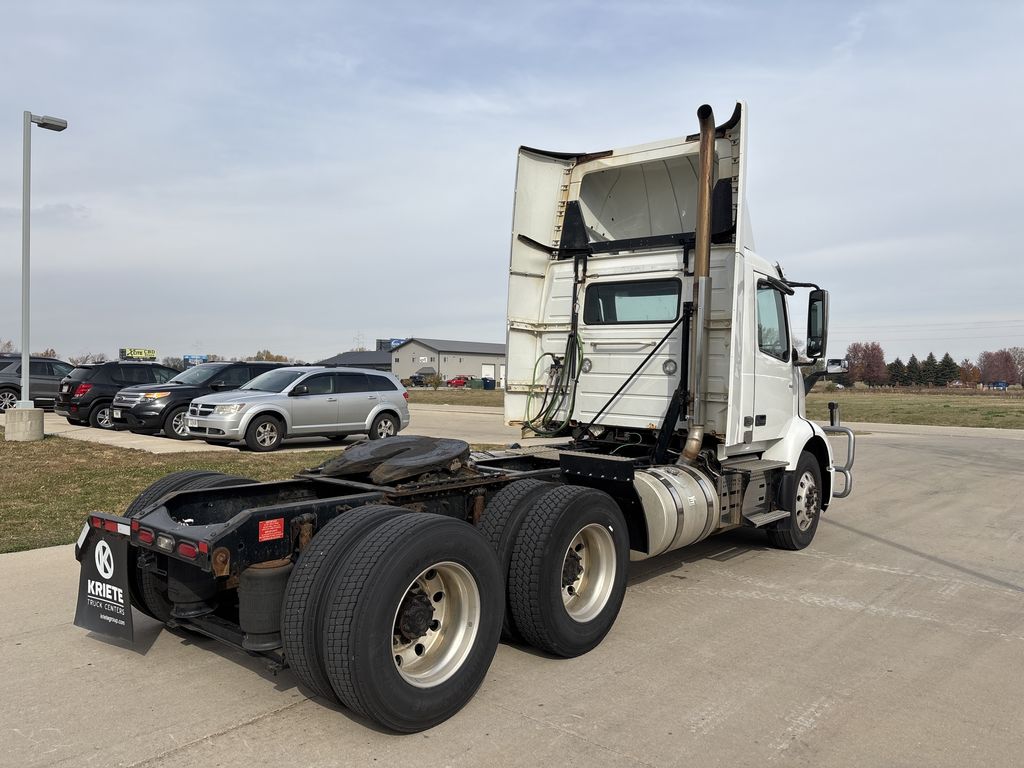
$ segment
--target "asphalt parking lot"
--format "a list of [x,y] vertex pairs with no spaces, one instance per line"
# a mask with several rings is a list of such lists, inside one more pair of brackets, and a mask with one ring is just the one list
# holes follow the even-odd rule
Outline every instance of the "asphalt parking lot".
[[343,766],[994,766],[1019,765],[1024,743],[1024,713],[1018,703],[1024,682],[1024,513],[1016,493],[1024,477],[1024,433],[884,427],[859,437],[855,494],[830,508],[811,547],[799,554],[769,549],[757,531],[736,532],[632,567],[626,600],[616,626],[598,649],[576,660],[553,660],[522,647],[501,645],[482,689],[461,714],[429,732],[405,737],[383,733],[339,708],[308,697],[287,670],[274,676],[257,660],[201,637],[166,630],[137,614],[134,648],[72,626],[78,574],[71,546],[0,556],[0,580],[5,592],[0,634],[3,641],[0,766],[250,766],[254,765]]

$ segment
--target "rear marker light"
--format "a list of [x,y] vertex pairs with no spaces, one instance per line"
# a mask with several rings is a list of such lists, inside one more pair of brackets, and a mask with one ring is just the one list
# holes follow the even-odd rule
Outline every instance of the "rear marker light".
[[98,517],[92,517],[91,522],[92,526],[96,528],[103,528],[103,520]]
[[188,542],[180,542],[177,548],[178,554],[189,559],[195,559],[198,553],[195,545]]
[[108,531],[114,533],[118,533],[118,526],[116,522],[111,520],[107,520],[104,524],[104,528]]
[[172,537],[166,534],[161,534],[156,537],[155,546],[159,549],[169,552],[173,551],[174,545],[174,541]]
[[153,544],[154,538],[154,533],[147,529],[143,529],[139,528],[137,533],[137,537],[140,543],[148,545]]
[[131,531],[138,531],[140,527],[140,524],[138,520],[134,519],[130,522],[131,527]]
[[209,546],[207,542],[203,541],[199,541],[198,546],[199,552],[203,554],[207,554],[209,550]]

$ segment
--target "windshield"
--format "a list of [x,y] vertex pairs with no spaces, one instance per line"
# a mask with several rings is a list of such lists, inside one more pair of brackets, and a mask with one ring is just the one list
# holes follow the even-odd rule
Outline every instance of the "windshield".
[[185,370],[171,378],[169,382],[187,385],[203,385],[226,366],[221,365],[210,365],[202,364]]
[[281,393],[285,388],[299,377],[308,372],[306,371],[282,370],[272,370],[258,376],[239,388],[242,390],[250,390]]

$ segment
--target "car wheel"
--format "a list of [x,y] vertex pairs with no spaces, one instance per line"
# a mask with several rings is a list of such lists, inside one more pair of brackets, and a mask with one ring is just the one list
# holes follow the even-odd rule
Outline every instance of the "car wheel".
[[245,441],[248,447],[254,451],[264,452],[276,450],[280,447],[284,436],[284,427],[281,421],[267,413],[253,419],[246,432]]
[[375,440],[393,436],[397,434],[400,429],[400,425],[396,417],[390,413],[381,413],[373,420],[369,433],[369,440]]
[[88,420],[91,427],[107,430],[113,429],[114,424],[112,418],[110,403],[102,403],[93,407],[89,414]]
[[769,542],[778,549],[799,550],[808,546],[814,538],[820,517],[821,509],[822,486],[820,468],[817,460],[812,454],[804,452],[799,459],[787,500],[791,510],[789,517],[782,519],[767,531]]
[[179,406],[172,409],[166,416],[163,423],[163,431],[166,436],[173,439],[184,440],[189,439],[190,435],[186,424],[187,414],[187,406]]
[[2,389],[0,392],[0,412],[5,412],[8,408],[12,409],[15,407],[18,400],[18,395],[16,391],[9,389]]

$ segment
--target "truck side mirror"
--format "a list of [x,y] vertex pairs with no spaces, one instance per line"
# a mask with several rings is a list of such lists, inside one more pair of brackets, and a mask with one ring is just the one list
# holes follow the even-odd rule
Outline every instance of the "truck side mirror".
[[821,289],[815,289],[810,292],[809,296],[806,353],[807,357],[811,359],[819,359],[825,354],[827,343],[828,319],[828,292]]
[[826,373],[831,375],[848,373],[849,369],[849,361],[848,357],[843,359],[828,359],[826,366]]

